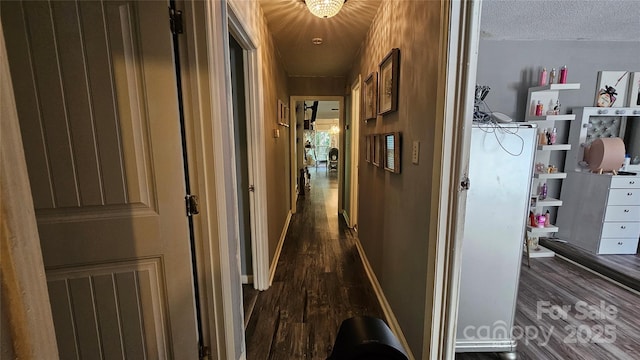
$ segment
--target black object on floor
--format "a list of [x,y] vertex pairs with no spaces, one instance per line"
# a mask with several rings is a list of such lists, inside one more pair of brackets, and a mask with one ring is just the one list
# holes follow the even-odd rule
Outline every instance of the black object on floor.
[[404,351],[400,343],[383,320],[372,317],[363,316],[359,317],[354,317],[343,321],[338,332],[333,350],[330,356],[327,360],[362,360],[366,359],[371,360],[408,360],[408,356]]

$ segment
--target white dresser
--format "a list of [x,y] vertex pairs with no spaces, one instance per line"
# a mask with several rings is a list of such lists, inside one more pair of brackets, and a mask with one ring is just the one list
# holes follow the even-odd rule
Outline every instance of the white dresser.
[[616,176],[605,174],[601,175],[585,172],[569,172],[567,178],[563,184],[561,197],[564,205],[559,210],[556,224],[559,228],[558,237],[575,246],[596,254],[636,254],[640,235],[640,176]]

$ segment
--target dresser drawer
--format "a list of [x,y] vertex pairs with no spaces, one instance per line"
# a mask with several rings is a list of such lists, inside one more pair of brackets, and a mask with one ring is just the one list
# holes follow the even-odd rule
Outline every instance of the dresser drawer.
[[608,206],[605,214],[604,221],[613,221],[636,222],[640,222],[640,206],[629,206],[619,205],[617,206]]
[[602,231],[602,238],[633,238],[638,239],[640,232],[640,223],[636,222],[607,222],[603,224]]
[[613,238],[609,239],[602,239],[600,243],[598,254],[636,254],[638,246],[638,239],[618,239]]
[[621,176],[617,177],[612,177],[611,181],[610,188],[640,188],[640,178],[636,177],[632,177]]
[[614,205],[640,205],[640,189],[610,189],[608,199],[607,206]]

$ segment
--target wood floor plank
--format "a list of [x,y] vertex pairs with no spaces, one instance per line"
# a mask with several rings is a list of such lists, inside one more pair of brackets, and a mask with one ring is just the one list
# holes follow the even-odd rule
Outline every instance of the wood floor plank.
[[385,319],[383,313],[365,272],[355,244],[355,235],[346,225],[342,217],[338,217],[337,200],[337,179],[335,175],[327,176],[320,170],[312,176],[312,187],[298,202],[298,208],[291,221],[280,256],[272,287],[258,294],[253,311],[246,328],[247,359],[313,359],[324,360],[330,355],[340,323],[350,317],[366,315]]
[[[575,265],[559,258],[535,259],[530,269],[523,265],[520,280],[515,324],[514,328],[536,330],[541,334],[548,334],[548,342],[544,336],[525,336],[518,341],[517,352],[518,359],[566,359],[623,360],[640,359],[640,296]],[[468,360],[498,359],[498,355],[491,353],[487,354],[477,353],[473,354],[457,354],[455,359]],[[553,312],[554,317],[545,311],[555,306],[571,306],[566,312]],[[606,316],[602,309],[608,307],[616,310],[615,316]],[[606,328],[610,329],[610,336],[603,332]]]

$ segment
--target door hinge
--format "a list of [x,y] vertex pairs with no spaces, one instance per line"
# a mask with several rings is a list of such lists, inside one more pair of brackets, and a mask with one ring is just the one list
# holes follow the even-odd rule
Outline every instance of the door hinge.
[[461,186],[461,190],[469,190],[470,186],[470,180],[468,176],[466,174],[461,181],[460,186]]
[[186,210],[187,216],[191,216],[199,214],[199,208],[198,197],[195,195],[188,195],[185,197],[186,203]]
[[210,350],[208,346],[200,345],[199,348],[199,359],[202,360],[207,358],[211,355]]
[[183,23],[182,12],[181,10],[171,9],[170,7],[169,11],[170,17],[170,27],[172,34],[182,34],[183,32]]

